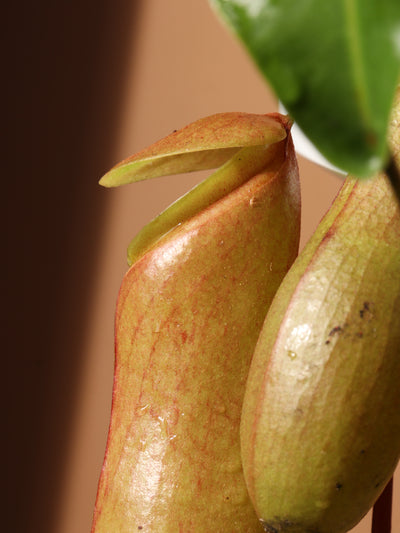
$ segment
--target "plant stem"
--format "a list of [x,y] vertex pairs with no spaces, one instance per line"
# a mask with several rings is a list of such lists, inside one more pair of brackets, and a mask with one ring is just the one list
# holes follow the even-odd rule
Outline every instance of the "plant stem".
[[391,185],[396,197],[400,206],[400,172],[398,168],[394,159],[393,155],[390,156],[389,162],[385,170],[385,173]]
[[371,533],[390,533],[391,531],[392,500],[393,488],[393,477],[386,486],[384,490],[378,499],[375,503],[373,509],[372,524],[372,528]]

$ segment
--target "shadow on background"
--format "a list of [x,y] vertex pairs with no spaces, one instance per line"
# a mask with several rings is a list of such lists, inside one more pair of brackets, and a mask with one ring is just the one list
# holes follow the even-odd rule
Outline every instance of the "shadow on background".
[[114,163],[112,139],[116,132],[126,72],[127,46],[135,29],[132,24],[140,9],[140,2],[126,0],[51,2],[46,0],[39,3],[10,3],[3,27],[4,51],[6,56],[3,103],[5,146],[2,181],[5,219],[2,224],[6,239],[6,252],[3,256],[6,321],[6,347],[3,358],[6,364],[2,387],[4,412],[3,441],[9,448],[3,452],[7,498],[2,523],[2,531],[46,533],[52,531],[58,508],[70,427],[76,409],[75,394],[84,357],[82,342],[93,280],[96,274],[96,250],[100,242],[106,204],[112,196],[97,185],[98,178]]

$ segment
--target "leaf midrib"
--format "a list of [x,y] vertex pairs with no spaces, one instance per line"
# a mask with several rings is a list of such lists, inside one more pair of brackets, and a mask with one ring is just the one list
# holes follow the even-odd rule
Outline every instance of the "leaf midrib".
[[356,103],[360,113],[360,117],[364,125],[366,130],[370,130],[372,121],[371,119],[369,97],[366,89],[367,85],[366,80],[365,65],[362,52],[361,43],[359,17],[356,0],[343,0],[345,28],[345,34],[347,39],[352,76],[353,76],[355,96]]

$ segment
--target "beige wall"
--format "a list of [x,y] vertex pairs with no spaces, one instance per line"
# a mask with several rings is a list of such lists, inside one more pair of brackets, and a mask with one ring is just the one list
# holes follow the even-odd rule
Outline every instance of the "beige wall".
[[[85,181],[84,200],[75,202],[79,224],[74,224],[74,234],[68,248],[66,289],[61,296],[69,309],[58,315],[70,326],[66,332],[59,323],[53,349],[63,346],[59,367],[49,372],[48,377],[56,383],[47,388],[46,404],[58,405],[63,371],[69,375],[69,407],[59,411],[65,420],[52,430],[57,416],[46,407],[47,442],[37,441],[38,452],[33,459],[44,461],[42,468],[36,464],[35,475],[42,478],[32,484],[34,508],[27,531],[53,531],[57,533],[83,533],[89,531],[99,472],[102,464],[110,410],[113,364],[113,317],[118,288],[126,268],[126,248],[130,239],[146,222],[198,180],[199,176],[173,177],[102,192],[97,184],[98,177],[112,164],[183,125],[200,117],[222,111],[236,110],[262,113],[277,110],[276,101],[240,47],[219,23],[204,0],[147,0],[137,3],[137,10],[130,9],[127,2],[118,2],[119,13],[107,13],[112,25],[109,36],[103,20],[103,47],[99,49],[100,59],[96,72],[96,85],[92,86],[91,113],[87,132],[93,140],[84,139],[91,161],[84,158],[80,171]],[[300,158],[303,199],[302,246],[332,200],[341,183],[338,178]],[[34,526],[50,503],[52,519],[49,528]],[[91,264],[77,282],[68,281],[82,261]],[[67,369],[68,342],[80,361],[71,369]],[[63,445],[50,469],[45,463],[50,449],[58,448],[60,441]],[[121,39],[125,46],[118,56],[111,56],[108,48],[116,45]],[[370,519],[366,518],[354,531],[367,533]],[[80,313],[79,329],[73,329],[73,313]],[[397,509],[395,532],[400,532],[400,517]],[[88,245],[83,236],[87,230],[93,238]],[[398,479],[395,496],[399,503]],[[29,498],[28,487],[23,497]]]

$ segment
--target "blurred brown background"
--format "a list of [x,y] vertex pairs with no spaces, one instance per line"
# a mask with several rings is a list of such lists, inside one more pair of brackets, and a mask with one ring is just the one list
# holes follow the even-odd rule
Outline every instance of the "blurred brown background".
[[[3,265],[6,346],[3,394],[5,493],[2,531],[22,533],[84,533],[89,531],[99,472],[102,463],[110,411],[113,365],[113,316],[119,284],[126,269],[126,248],[130,239],[146,222],[200,179],[199,175],[156,180],[117,190],[102,190],[96,181],[111,165],[172,131],[202,116],[223,111],[269,112],[278,109],[275,99],[237,43],[219,23],[205,0],[121,0],[53,2],[45,0],[38,3],[8,5],[3,30],[5,56],[3,90],[4,171],[5,203],[3,226],[6,244]],[[303,245],[341,185],[338,178],[300,158],[303,195]],[[400,478],[395,486],[395,533],[400,533]],[[369,516],[353,531],[367,533],[370,521]]]

